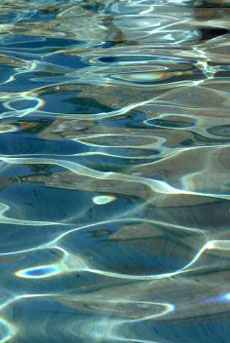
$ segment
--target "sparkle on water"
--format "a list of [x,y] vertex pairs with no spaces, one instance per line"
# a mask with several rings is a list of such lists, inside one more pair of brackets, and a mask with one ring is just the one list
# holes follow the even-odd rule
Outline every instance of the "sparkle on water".
[[229,226],[230,212],[230,99],[229,34],[230,0],[1,0],[0,15],[0,221],[1,230],[0,251],[0,343],[95,343],[99,342],[178,343],[228,343],[230,335],[230,303],[229,280],[230,238]]

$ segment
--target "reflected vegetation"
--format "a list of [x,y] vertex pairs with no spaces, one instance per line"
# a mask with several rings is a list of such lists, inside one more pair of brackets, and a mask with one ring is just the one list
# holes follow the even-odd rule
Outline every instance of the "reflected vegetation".
[[229,337],[230,301],[229,276],[230,241],[229,225],[230,207],[230,121],[229,26],[230,0],[151,0],[45,0],[1,0],[0,19],[0,221],[1,230],[0,251],[0,343],[87,343],[91,342],[170,343],[226,343]]

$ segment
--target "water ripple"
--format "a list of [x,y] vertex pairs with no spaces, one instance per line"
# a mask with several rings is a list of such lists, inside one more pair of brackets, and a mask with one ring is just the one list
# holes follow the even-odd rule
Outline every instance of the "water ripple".
[[1,0],[0,16],[0,221],[1,231],[0,254],[0,343],[51,343],[125,342],[152,343],[200,343],[227,342],[229,335],[230,292],[229,279],[230,238],[228,226],[230,212],[229,151],[230,147],[229,2],[216,0],[199,1],[185,0],[107,0],[30,0]]

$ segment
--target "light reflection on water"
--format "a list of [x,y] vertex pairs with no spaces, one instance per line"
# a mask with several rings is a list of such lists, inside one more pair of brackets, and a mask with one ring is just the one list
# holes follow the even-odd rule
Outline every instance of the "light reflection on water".
[[1,230],[0,251],[0,343],[84,343],[92,342],[187,343],[226,343],[230,334],[229,323],[230,298],[229,278],[230,237],[228,225],[230,216],[229,145],[230,131],[229,30],[230,0],[193,1],[185,0],[90,0],[86,1],[76,0],[1,0],[0,19],[0,215]]

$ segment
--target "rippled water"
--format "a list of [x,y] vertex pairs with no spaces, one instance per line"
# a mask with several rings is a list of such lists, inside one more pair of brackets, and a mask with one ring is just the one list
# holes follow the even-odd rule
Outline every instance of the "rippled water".
[[193,1],[177,0],[1,0],[0,15],[0,207],[1,214],[0,265],[0,343],[89,343],[93,342],[170,343],[228,343],[230,335],[230,235],[229,231],[230,207],[230,67],[229,56],[230,0]]

